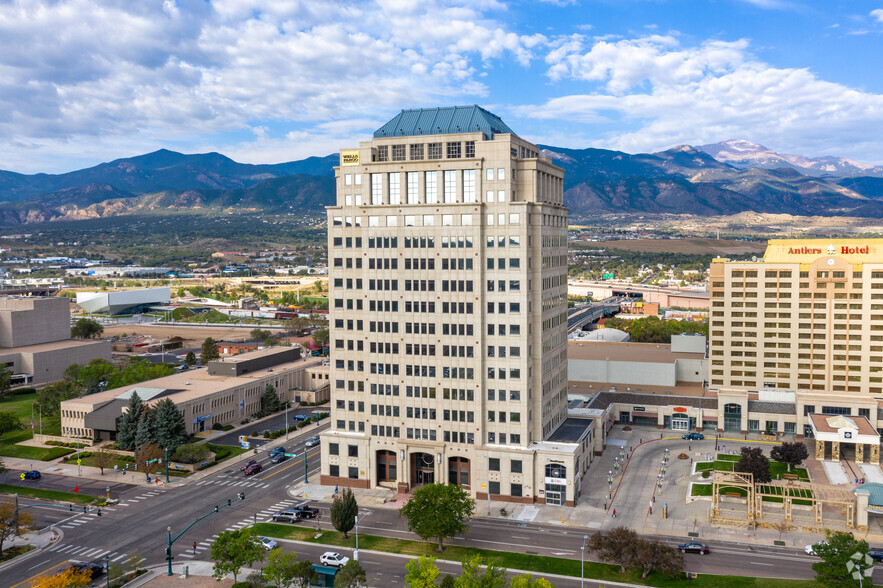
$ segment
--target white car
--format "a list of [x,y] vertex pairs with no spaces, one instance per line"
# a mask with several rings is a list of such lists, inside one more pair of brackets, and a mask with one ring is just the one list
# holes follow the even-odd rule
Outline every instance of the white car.
[[320,439],[317,435],[306,440],[305,446],[308,447],[312,447],[320,444]]
[[320,563],[325,566],[342,568],[348,562],[350,558],[335,552],[325,552],[320,558]]
[[274,540],[270,538],[262,536],[257,536],[255,539],[267,550],[271,550],[278,547],[278,543]]
[[827,542],[823,541],[821,541],[814,544],[806,545],[805,548],[805,553],[809,555],[816,555],[815,550],[814,551],[815,546],[823,544],[827,544]]

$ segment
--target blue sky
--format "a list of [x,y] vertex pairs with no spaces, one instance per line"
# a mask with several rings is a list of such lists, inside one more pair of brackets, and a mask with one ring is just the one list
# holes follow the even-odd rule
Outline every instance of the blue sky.
[[572,148],[596,147],[646,153],[685,143],[694,145],[743,138],[785,153],[844,156],[864,163],[883,163],[883,42],[883,1],[690,0],[384,0],[356,2],[297,0],[0,0],[0,169],[23,172],[63,172],[164,147],[188,153],[218,151],[242,162],[273,163],[326,154],[355,145],[403,108],[478,103],[499,115],[520,135],[534,142]]

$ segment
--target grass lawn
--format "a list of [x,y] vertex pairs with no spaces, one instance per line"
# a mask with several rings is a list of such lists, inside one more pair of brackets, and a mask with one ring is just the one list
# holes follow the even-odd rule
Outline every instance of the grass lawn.
[[[424,555],[462,562],[477,554],[487,561],[492,561],[505,568],[529,571],[539,575],[552,573],[580,577],[580,561],[576,559],[567,559],[448,545],[442,554],[436,552],[434,543],[359,534],[360,549],[364,549],[417,556]],[[648,586],[667,587],[688,585],[698,588],[737,588],[759,586],[774,588],[821,587],[814,582],[791,580],[774,580],[723,576],[701,575],[695,581],[651,574],[645,579],[641,579],[638,570],[631,570],[626,574],[619,574],[619,566],[585,561],[585,577],[598,580],[626,582]],[[322,536],[316,539],[314,528],[268,523],[259,523],[253,527],[254,534],[272,537],[297,540],[324,545],[354,548],[355,544],[354,535],[343,540],[343,534],[335,531],[323,531]]]
[[[131,469],[133,462],[121,459],[114,459],[103,465],[106,473],[108,470],[113,471],[115,465],[122,470],[128,465]],[[97,460],[98,459],[94,454],[87,457],[81,458],[82,463],[79,465],[98,467]],[[63,461],[66,463],[76,465],[77,455],[75,451],[73,454],[67,456]],[[81,455],[87,452],[84,450]]]
[[[712,496],[712,491],[713,485],[710,483],[706,484],[692,484],[691,496]],[[721,494],[734,493],[744,498],[747,492],[742,488],[721,486]],[[764,498],[764,502],[777,503],[782,503],[784,498],[773,496],[768,496]],[[811,505],[812,501],[794,498],[793,504],[800,505]],[[791,496],[809,496],[809,492],[804,490]],[[768,490],[776,491],[776,487],[766,486]],[[778,494],[782,495],[785,489],[778,489]]]
[[[71,449],[55,447],[51,448],[32,447],[16,445],[18,443],[32,438],[31,424],[31,407],[37,398],[37,393],[15,396],[8,399],[0,401],[0,412],[10,412],[17,416],[25,426],[24,430],[8,433],[0,437],[0,456],[14,457],[39,461],[49,461],[70,453]],[[60,434],[60,422],[58,417],[43,417],[43,434]],[[40,422],[38,413],[34,413],[36,430],[40,431]]]
[[39,498],[61,502],[70,502],[80,504],[91,504],[100,498],[92,495],[34,488],[30,487],[7,484],[0,484],[0,494],[17,494],[24,496],[35,498]]
[[15,546],[7,548],[0,555],[0,563],[7,561],[16,557],[35,548],[30,545],[24,545],[22,546]]
[[[700,472],[708,470],[712,470],[733,471],[735,463],[739,460],[740,456],[735,456],[723,454],[719,454],[717,460],[712,462],[700,462],[696,464],[696,471]],[[806,468],[793,467],[789,473],[787,464],[770,460],[770,472],[772,479],[781,479],[783,475],[787,473],[796,474],[801,481],[810,481]]]

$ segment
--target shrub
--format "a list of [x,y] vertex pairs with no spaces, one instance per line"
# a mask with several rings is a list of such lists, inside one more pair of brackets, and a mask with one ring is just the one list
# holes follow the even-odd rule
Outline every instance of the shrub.
[[190,444],[186,444],[179,447],[178,448],[173,455],[173,460],[183,463],[191,464],[198,463],[207,459],[210,453],[210,449],[206,445]]
[[223,429],[223,425],[221,423],[217,422],[216,422],[212,425],[212,429],[215,430],[221,430]]
[[710,474],[709,470],[704,470],[702,473],[702,478],[708,478]]

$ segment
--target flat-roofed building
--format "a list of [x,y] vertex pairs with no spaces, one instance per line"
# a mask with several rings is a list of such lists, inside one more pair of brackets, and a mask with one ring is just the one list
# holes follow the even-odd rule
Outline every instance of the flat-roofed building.
[[111,359],[110,342],[97,340],[73,340],[70,336],[70,301],[66,298],[44,297],[0,297],[0,365],[11,371],[13,384],[42,384],[62,379],[65,371],[72,364],[84,365],[95,359]]
[[405,491],[418,485],[437,482],[461,485],[477,498],[573,505],[588,461],[580,458],[590,427],[585,421],[582,433],[556,433],[567,418],[566,306],[567,248],[567,210],[563,204],[563,171],[536,146],[520,138],[495,115],[476,106],[403,111],[354,149],[341,150],[341,165],[335,169],[338,201],[328,211],[332,423],[322,437],[322,483],[362,487],[387,486]]
[[170,398],[182,413],[189,433],[198,433],[210,429],[216,424],[224,425],[236,423],[260,410],[260,400],[268,384],[275,388],[282,403],[293,400],[311,387],[308,370],[322,363],[322,358],[301,358],[301,348],[273,347],[237,356],[211,361],[206,369],[189,370],[153,380],[61,402],[61,420],[62,434],[66,436],[85,436],[97,439],[115,439],[118,419],[123,413],[133,391],[149,406],[164,398]]

